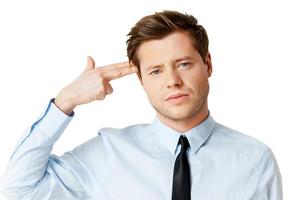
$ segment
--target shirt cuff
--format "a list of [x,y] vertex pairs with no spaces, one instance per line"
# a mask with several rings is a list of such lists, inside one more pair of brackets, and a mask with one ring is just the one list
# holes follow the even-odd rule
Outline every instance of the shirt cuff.
[[43,117],[40,119],[38,123],[36,123],[36,126],[50,137],[54,139],[55,141],[60,136],[72,119],[74,115],[73,111],[68,115],[61,111],[54,103],[54,98],[52,98],[48,105]]
[[[63,111],[61,111],[55,103],[54,104],[55,98],[52,98],[50,102],[58,109],[66,115]],[[73,111],[68,115],[66,116],[73,117],[74,116],[74,112]]]

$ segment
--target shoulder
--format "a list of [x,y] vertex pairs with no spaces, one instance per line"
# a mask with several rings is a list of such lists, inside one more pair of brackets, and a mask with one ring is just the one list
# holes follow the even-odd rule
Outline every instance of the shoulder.
[[118,135],[122,134],[131,135],[136,134],[138,132],[144,131],[148,129],[150,125],[151,124],[146,123],[144,124],[135,124],[127,126],[123,128],[104,127],[98,130],[98,135],[111,134]]
[[148,135],[151,129],[151,125],[147,123],[142,124],[141,122],[141,124],[137,124],[126,126],[128,127],[120,128],[104,127],[99,129],[98,132],[98,137],[100,137],[107,140],[125,140],[123,141],[130,140],[136,140],[146,135]]
[[273,187],[276,192],[280,195],[281,191],[281,176],[276,159],[270,147],[266,144],[255,138],[251,136],[218,123],[215,123],[215,126],[206,148],[211,152],[211,156],[216,160],[221,161],[222,167],[228,169],[227,167],[232,170],[238,175],[248,177],[249,180],[255,180],[256,186],[257,194],[262,194],[264,190]]
[[249,159],[252,160],[252,158],[258,161],[259,160],[264,158],[271,151],[269,146],[268,145],[253,137],[247,134],[228,127],[219,123],[215,123],[215,126],[209,142],[209,145],[217,148],[228,153],[230,155],[241,156]]
[[239,131],[228,127],[219,123],[215,123],[214,132],[214,136],[216,141],[228,143],[234,145],[234,144],[239,145],[244,145],[256,147],[264,149],[265,149],[269,147],[264,143],[257,139],[249,135],[250,134],[243,133]]
[[137,124],[129,126],[122,128],[117,128],[107,127],[101,128],[97,131],[98,135],[94,137],[76,147],[72,150],[73,155],[77,155],[79,157],[87,157],[87,159],[90,155],[94,155],[96,154],[104,156],[112,149],[119,149],[131,145],[135,144],[137,140],[143,139],[143,135],[149,134],[149,124]]

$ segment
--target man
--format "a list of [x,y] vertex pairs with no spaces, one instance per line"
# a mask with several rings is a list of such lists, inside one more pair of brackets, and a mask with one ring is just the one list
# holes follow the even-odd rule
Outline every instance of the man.
[[[212,72],[211,56],[208,50],[208,38],[205,30],[193,16],[173,11],[163,11],[143,18],[133,27],[128,35],[127,48],[129,61],[96,68],[93,59],[89,57],[87,67],[76,80],[62,89],[55,98],[50,101],[48,107],[39,120],[35,122],[20,141],[12,156],[3,180],[2,192],[9,199],[103,199],[109,200],[130,199],[157,200],[161,199],[184,200],[230,200],[230,199],[282,200],[281,176],[275,159],[271,150],[259,141],[215,122],[208,109],[207,98],[209,90],[208,80]],[[74,115],[73,110],[78,106],[96,100],[102,100],[113,91],[109,81],[132,73],[136,73],[156,113],[154,120],[151,124],[138,124],[121,129],[107,128],[100,129],[98,136],[59,157],[51,154],[52,146],[58,139]]]

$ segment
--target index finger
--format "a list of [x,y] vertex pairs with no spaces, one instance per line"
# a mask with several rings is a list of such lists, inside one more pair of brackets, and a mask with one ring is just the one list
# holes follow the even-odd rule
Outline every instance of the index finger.
[[108,65],[107,66],[97,67],[97,69],[104,70],[114,70],[118,68],[130,67],[134,66],[132,65],[127,61],[123,62],[121,62]]
[[126,62],[117,63],[109,65],[110,66],[101,67],[99,68],[100,72],[100,75],[104,77],[106,79],[110,81],[121,77],[135,73],[137,73],[138,69],[135,65],[133,65],[126,61]]

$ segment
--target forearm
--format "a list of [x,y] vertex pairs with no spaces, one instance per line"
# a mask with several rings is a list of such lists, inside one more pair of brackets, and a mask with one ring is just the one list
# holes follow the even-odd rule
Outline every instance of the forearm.
[[61,135],[72,118],[72,117],[66,115],[59,110],[53,103],[49,103],[49,104],[46,110],[36,122],[32,124],[25,133],[16,148],[10,160],[5,174],[2,180],[2,190],[10,190],[17,189],[24,190],[24,188],[28,188],[34,185],[40,181],[46,172],[49,158],[53,145]]

